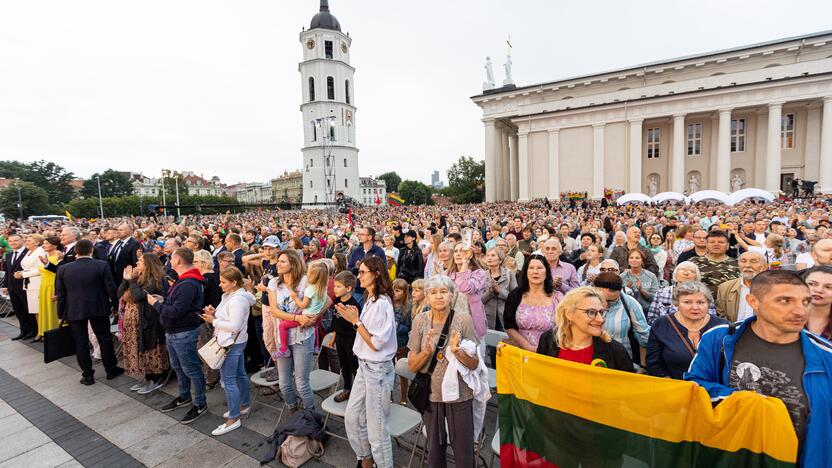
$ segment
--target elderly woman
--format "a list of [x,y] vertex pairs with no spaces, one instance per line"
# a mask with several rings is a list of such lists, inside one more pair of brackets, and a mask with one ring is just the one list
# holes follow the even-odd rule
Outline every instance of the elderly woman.
[[567,293],[557,306],[555,319],[556,327],[542,334],[537,349],[538,353],[583,364],[601,365],[603,367],[630,372],[634,371],[633,364],[623,345],[613,340],[603,327],[607,311],[605,298],[594,287],[582,286]]
[[227,420],[211,432],[216,436],[225,434],[241,427],[241,416],[246,414],[251,410],[249,382],[245,369],[243,353],[248,340],[247,325],[251,307],[256,301],[254,296],[243,289],[243,275],[236,267],[230,267],[220,274],[220,286],[224,294],[216,309],[210,305],[205,307],[202,317],[205,322],[213,325],[213,334],[218,344],[228,350],[220,371],[228,407],[228,411],[222,415]]
[[517,282],[516,275],[512,274],[506,267],[502,266],[504,259],[504,254],[498,246],[488,250],[485,256],[484,261],[487,271],[491,281],[486,290],[482,296],[482,301],[485,308],[485,314],[488,328],[502,331],[504,320],[503,315],[505,306],[505,302],[509,293],[517,287]]
[[[431,308],[430,312],[418,315],[414,320],[409,342],[408,366],[412,372],[428,372],[435,355],[436,362],[431,374],[430,404],[422,416],[427,435],[428,467],[447,467],[446,455],[449,442],[453,449],[456,467],[475,467],[474,444],[475,425],[474,416],[474,393],[468,379],[476,379],[476,373],[469,372],[477,369],[480,365],[476,349],[478,340],[470,314],[452,310],[455,285],[448,277],[436,276],[426,281],[427,300]],[[446,337],[442,332],[447,320],[451,320]],[[467,378],[463,378],[459,366],[465,366]],[[445,377],[447,372],[456,373],[449,376]]]
[[[671,314],[676,312],[676,307],[672,300],[673,292],[675,285],[690,281],[701,281],[701,274],[697,265],[690,261],[686,261],[678,264],[674,270],[672,279],[674,284],[660,289],[654,296],[654,298],[648,309],[646,316],[648,324],[652,325],[660,316]],[[715,305],[712,301],[709,307],[709,314],[716,315]]]
[[459,294],[459,300],[465,300],[474,325],[477,336],[481,339],[485,337],[487,329],[487,320],[482,299],[482,295],[487,289],[490,283],[489,275],[475,259],[471,245],[466,243],[458,243],[454,249],[453,261],[447,274],[454,282]]
[[673,291],[673,302],[677,309],[674,313],[659,317],[651,327],[647,347],[647,370],[650,375],[681,380],[695,354],[702,335],[715,326],[727,324],[727,321],[708,313],[714,302],[709,289],[700,281],[688,281],[676,285]]
[[357,333],[353,347],[353,351],[359,362],[346,410],[345,426],[349,442],[361,465],[365,468],[371,468],[374,463],[379,467],[393,467],[392,443],[387,422],[390,411],[391,396],[394,382],[394,368],[392,360],[397,350],[395,312],[389,295],[393,292],[383,259],[373,256],[363,258],[358,267],[358,279],[365,292],[366,300],[360,314],[354,305],[337,304],[336,309],[342,318],[352,324]]
[[445,274],[449,269],[453,261],[453,243],[446,241],[442,241],[432,255],[431,255],[426,263],[424,279],[428,279],[434,275],[439,274]]
[[519,286],[510,292],[506,300],[504,312],[504,327],[513,344],[526,350],[536,352],[540,336],[554,326],[555,309],[562,296],[554,287],[551,270],[544,256],[536,254],[532,254],[525,263],[521,274]]
[[633,249],[627,255],[629,268],[621,274],[621,279],[628,291],[641,305],[643,310],[647,310],[652,302],[655,294],[659,288],[660,284],[656,275],[644,268],[647,260],[646,255],[641,249]]

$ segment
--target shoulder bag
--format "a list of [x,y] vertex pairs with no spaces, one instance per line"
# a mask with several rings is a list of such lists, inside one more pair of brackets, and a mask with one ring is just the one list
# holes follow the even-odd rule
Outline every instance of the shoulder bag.
[[230,347],[233,346],[242,329],[235,334],[231,345],[225,347],[219,346],[216,335],[212,337],[209,341],[198,350],[199,355],[208,367],[214,370],[219,370],[222,366],[225,360]]
[[447,341],[449,328],[454,316],[454,310],[452,309],[447,317],[426,373],[418,372],[412,381],[408,390],[408,398],[414,406],[420,413],[424,413],[429,405],[429,400],[431,389],[431,375],[436,366],[438,353],[445,347]]

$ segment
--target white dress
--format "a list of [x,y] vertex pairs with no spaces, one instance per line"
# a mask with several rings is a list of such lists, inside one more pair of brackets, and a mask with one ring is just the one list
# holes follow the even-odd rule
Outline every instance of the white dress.
[[39,293],[41,280],[39,268],[42,264],[40,260],[40,255],[46,255],[46,253],[40,246],[33,251],[29,251],[25,257],[21,261],[22,275],[29,280],[25,287],[27,298],[27,306],[30,314],[37,314],[39,305]]

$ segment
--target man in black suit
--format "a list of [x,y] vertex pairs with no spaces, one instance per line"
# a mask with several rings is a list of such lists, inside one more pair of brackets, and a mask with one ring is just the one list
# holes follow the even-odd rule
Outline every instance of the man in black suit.
[[232,233],[227,235],[225,241],[225,245],[226,249],[234,255],[234,265],[241,271],[245,271],[242,263],[243,251],[241,247],[242,239],[239,234]]
[[89,351],[88,322],[91,327],[100,345],[103,363],[106,370],[108,380],[116,377],[124,372],[118,365],[114,350],[109,321],[110,314],[116,301],[116,286],[109,267],[106,262],[92,259],[93,245],[89,240],[84,239],[77,242],[74,247],[77,260],[59,268],[56,278],[55,290],[57,297],[59,319],[69,322],[76,346],[76,358],[82,370],[81,384],[94,385],[92,362]]
[[23,245],[23,240],[21,236],[17,235],[11,235],[8,239],[11,251],[5,255],[5,261],[4,266],[5,274],[3,288],[3,293],[9,295],[13,310],[19,322],[20,332],[13,340],[23,340],[33,338],[37,333],[37,327],[36,316],[29,313],[27,305],[27,297],[24,288],[24,278],[14,278],[14,273],[22,270],[21,265],[21,261],[26,255],[28,251]]
[[73,262],[76,258],[75,245],[81,238],[81,231],[76,227],[66,227],[62,229],[59,237],[62,245],[64,246],[64,251],[60,260],[56,265],[48,261],[45,265],[44,268],[53,273],[57,273],[58,269],[62,266]]
[[126,223],[122,223],[118,228],[118,240],[113,246],[107,258],[113,278],[122,278],[124,269],[128,266],[135,267],[138,259],[138,251],[141,247],[139,243],[133,236],[133,227]]

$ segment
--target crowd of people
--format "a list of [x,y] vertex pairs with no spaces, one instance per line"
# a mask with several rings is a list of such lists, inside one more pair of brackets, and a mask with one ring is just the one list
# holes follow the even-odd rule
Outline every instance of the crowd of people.
[[[277,380],[289,413],[317,408],[309,379],[317,353],[320,366],[336,362],[343,381],[334,401],[346,403],[346,434],[360,466],[393,467],[392,443],[387,424],[391,404],[416,405],[426,426],[429,466],[444,466],[449,444],[457,466],[473,466],[489,393],[487,367],[495,367],[497,350],[484,344],[490,330],[507,333],[506,342],[529,351],[584,364],[666,378],[691,380],[708,390],[715,403],[736,390],[749,390],[782,399],[789,411],[800,443],[800,457],[806,467],[832,463],[832,450],[825,442],[832,429],[832,323],[832,237],[827,199],[767,203],[615,206],[592,201],[505,203],[435,207],[365,207],[349,211],[263,211],[207,216],[78,220],[62,225],[7,222],[0,240],[4,264],[3,293],[9,297],[21,329],[15,340],[39,340],[62,322],[69,322],[84,385],[95,384],[92,360],[101,359],[109,380],[124,372],[140,380],[130,389],[144,395],[158,391],[168,373],[175,373],[179,393],[161,411],[189,407],[181,422],[191,423],[207,411],[206,391],[221,384],[228,404],[224,423],[212,431],[217,437],[238,428],[252,408],[248,375],[268,367],[263,378]],[[228,352],[219,372],[205,366],[197,350],[212,338]],[[395,362],[406,358],[415,380],[401,379],[397,393]],[[123,347],[122,369],[113,350],[111,323],[117,323]],[[336,338],[322,346],[323,337],[332,331]]]

